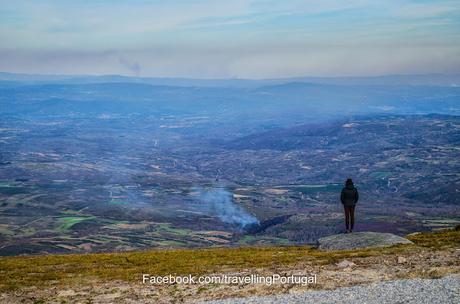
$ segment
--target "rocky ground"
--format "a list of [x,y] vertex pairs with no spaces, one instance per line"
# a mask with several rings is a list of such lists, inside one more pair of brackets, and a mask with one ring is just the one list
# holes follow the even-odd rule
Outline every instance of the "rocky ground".
[[433,303],[454,304],[459,302],[460,296],[460,275],[453,275],[439,279],[422,279],[400,280],[341,288],[331,291],[316,291],[294,294],[264,297],[255,297],[206,302],[211,304],[242,303],[254,304],[259,303],[303,303],[307,304],[330,303],[347,303],[388,304],[395,303],[418,304],[429,304]]
[[[332,293],[314,293],[332,301],[343,294],[359,303],[368,289],[376,293],[388,286],[392,286],[387,299],[395,299],[397,291],[409,290],[410,294],[401,294],[405,297],[417,300],[418,290],[425,289],[420,295],[427,301],[438,293],[444,303],[449,303],[452,293],[448,290],[452,284],[458,283],[460,271],[460,229],[448,230],[432,233],[420,233],[408,236],[413,243],[393,246],[349,250],[325,251],[307,247],[283,247],[219,249],[172,251],[154,251],[127,253],[22,257],[3,258],[0,262],[0,303],[167,303],[198,302],[239,298],[285,295],[287,301],[302,301],[309,296],[304,293],[319,290],[329,290],[359,285],[378,284],[354,289],[342,289]],[[293,275],[309,276],[316,275],[317,282],[308,284],[276,284],[272,285],[240,283],[232,284],[169,284],[155,285],[142,283],[142,273],[160,274],[162,268],[163,274],[172,273],[183,275],[194,272],[200,275],[248,276],[252,275],[269,276],[276,274],[287,277]],[[430,284],[419,281],[400,281],[386,285],[388,281],[417,278],[430,279],[447,278]],[[374,303],[381,303],[380,295],[372,294]],[[350,240],[350,235],[344,235],[343,239]]]
[[275,285],[271,286],[243,284],[229,285],[144,285],[140,283],[119,281],[103,282],[96,280],[82,284],[75,284],[63,287],[57,283],[47,288],[30,287],[2,294],[0,298],[0,303],[22,303],[26,302],[47,303],[154,303],[187,302],[220,299],[232,297],[244,297],[256,295],[268,295],[286,293],[297,293],[312,290],[329,290],[341,287],[378,282],[403,278],[438,278],[454,273],[460,273],[460,249],[451,249],[439,251],[434,251],[427,249],[420,249],[415,254],[387,255],[368,257],[354,257],[335,263],[327,265],[318,265],[307,263],[301,263],[292,268],[258,269],[249,270],[232,274],[239,275],[249,275],[255,273],[262,275],[269,275],[275,273],[284,275],[297,274],[317,274],[318,283],[306,286],[294,285]]
[[318,239],[318,248],[322,250],[346,250],[362,248],[375,247],[382,247],[394,245],[399,244],[413,244],[412,242],[405,238],[389,233],[365,232],[357,232],[353,233],[332,235]]

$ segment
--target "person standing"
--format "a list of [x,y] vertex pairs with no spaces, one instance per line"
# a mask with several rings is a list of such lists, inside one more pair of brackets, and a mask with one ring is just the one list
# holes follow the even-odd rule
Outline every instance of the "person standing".
[[342,189],[340,199],[344,207],[346,232],[344,233],[352,233],[354,226],[354,213],[356,204],[359,198],[359,194],[357,188],[355,187],[351,178],[348,178],[345,183],[345,187]]

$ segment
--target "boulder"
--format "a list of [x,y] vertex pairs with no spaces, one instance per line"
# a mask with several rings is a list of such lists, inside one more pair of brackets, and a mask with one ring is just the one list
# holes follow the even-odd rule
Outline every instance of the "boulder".
[[355,233],[333,235],[321,238],[318,241],[318,248],[322,250],[348,250],[360,248],[375,247],[383,247],[390,246],[398,244],[412,244],[412,242],[402,237],[389,233],[365,232],[353,232]]
[[407,262],[407,259],[405,257],[399,256],[398,255],[397,262],[399,264],[403,264]]
[[337,264],[338,267],[342,269],[351,267],[356,266],[356,264],[352,262],[347,260],[344,260]]

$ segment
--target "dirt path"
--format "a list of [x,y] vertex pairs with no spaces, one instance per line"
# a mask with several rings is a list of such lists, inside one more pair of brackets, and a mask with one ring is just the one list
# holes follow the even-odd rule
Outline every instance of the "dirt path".
[[395,303],[416,304],[429,304],[433,303],[446,304],[455,304],[459,303],[460,295],[460,275],[452,275],[439,279],[420,279],[400,280],[384,282],[341,288],[330,291],[312,291],[302,293],[263,297],[252,297],[240,299],[233,298],[216,301],[204,302],[210,304],[234,304],[245,303],[250,304],[283,303],[296,303],[315,304],[326,303],[330,304],[335,303],[346,303],[389,304]]

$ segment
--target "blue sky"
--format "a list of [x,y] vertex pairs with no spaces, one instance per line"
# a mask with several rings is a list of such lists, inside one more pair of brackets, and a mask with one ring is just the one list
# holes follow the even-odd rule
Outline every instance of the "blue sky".
[[229,1],[211,0],[186,1],[108,0],[53,1],[47,0],[21,1],[0,0],[0,71],[55,74],[114,74],[169,77],[218,78],[263,78],[305,76],[381,75],[387,74],[460,73],[460,1],[415,1],[345,0],[341,1],[259,0],[233,0]]

